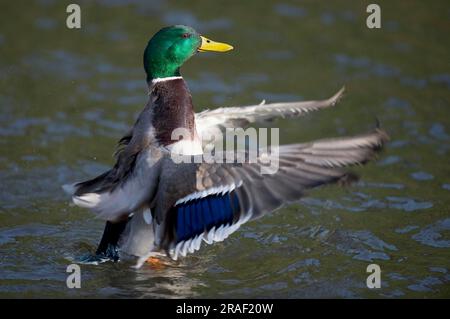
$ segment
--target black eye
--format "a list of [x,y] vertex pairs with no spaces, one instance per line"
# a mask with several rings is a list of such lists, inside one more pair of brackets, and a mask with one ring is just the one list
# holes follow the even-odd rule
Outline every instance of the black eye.
[[189,38],[190,36],[190,34],[189,33],[185,33],[181,36],[184,38]]

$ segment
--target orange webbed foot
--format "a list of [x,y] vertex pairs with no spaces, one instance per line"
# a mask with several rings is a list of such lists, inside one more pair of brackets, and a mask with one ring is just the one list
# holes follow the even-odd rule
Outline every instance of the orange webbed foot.
[[155,257],[149,257],[146,261],[146,263],[150,265],[152,268],[159,269],[163,269],[165,266],[163,262],[159,258]]

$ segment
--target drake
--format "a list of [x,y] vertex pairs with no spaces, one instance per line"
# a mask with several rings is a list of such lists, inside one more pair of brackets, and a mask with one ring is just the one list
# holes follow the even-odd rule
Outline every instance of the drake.
[[[367,163],[380,150],[388,137],[386,133],[378,128],[372,132],[358,136],[319,140],[307,143],[278,146],[278,152],[264,153],[265,157],[276,157],[280,167],[275,174],[262,174],[260,168],[265,165],[261,153],[254,162],[191,162],[175,163],[171,156],[173,151],[188,155],[202,154],[202,136],[232,127],[246,127],[249,123],[265,121],[280,117],[293,117],[335,105],[343,93],[343,89],[327,100],[268,104],[239,107],[220,108],[195,114],[189,89],[180,72],[181,66],[196,53],[206,51],[225,52],[233,49],[232,45],[211,41],[188,26],[176,25],[161,29],[150,40],[145,50],[143,59],[149,90],[149,100],[130,131],[120,139],[115,155],[116,163],[110,170],[90,180],[62,186],[72,197],[72,201],[80,207],[87,208],[107,222],[97,252],[98,260],[115,260],[133,258],[136,262],[136,268],[142,266],[145,261],[163,253],[175,260],[200,249],[202,242],[210,244],[224,240],[243,224],[269,213],[291,202],[299,200],[307,189],[331,183],[344,183],[354,180],[355,175],[345,170],[347,166]],[[178,128],[182,128],[190,132],[190,139],[174,140],[171,133]]]

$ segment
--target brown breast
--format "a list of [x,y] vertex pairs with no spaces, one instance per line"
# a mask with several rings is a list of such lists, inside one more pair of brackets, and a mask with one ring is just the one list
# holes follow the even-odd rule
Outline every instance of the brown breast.
[[181,128],[186,128],[190,133],[192,140],[195,136],[195,120],[191,94],[184,80],[182,78],[159,82],[152,84],[152,89],[150,98],[153,103],[153,111],[152,124],[155,130],[155,136],[160,144],[166,146],[177,141],[172,139],[172,133],[174,129]]

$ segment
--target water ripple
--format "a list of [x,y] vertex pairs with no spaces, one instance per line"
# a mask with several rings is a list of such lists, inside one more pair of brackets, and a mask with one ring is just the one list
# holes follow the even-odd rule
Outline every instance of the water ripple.
[[450,240],[444,239],[441,232],[448,231],[450,230],[450,218],[446,218],[448,219],[441,220],[433,224],[429,225],[419,232],[419,233],[412,236],[413,239],[425,245],[440,248],[446,248],[450,247]]
[[390,258],[386,251],[397,251],[398,249],[395,245],[389,244],[376,236],[371,232],[366,230],[360,231],[342,230],[338,230],[327,239],[327,242],[335,245],[337,249],[348,255],[352,255],[354,259],[371,262],[375,259],[385,260],[389,260]]

